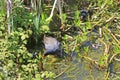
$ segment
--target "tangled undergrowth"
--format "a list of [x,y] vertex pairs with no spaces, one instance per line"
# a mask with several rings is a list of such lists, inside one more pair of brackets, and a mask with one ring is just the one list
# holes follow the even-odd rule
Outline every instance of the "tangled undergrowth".
[[[81,0],[63,0],[64,2],[62,6],[62,15],[57,14],[58,12],[56,7],[52,18],[53,19],[45,21],[47,20],[46,19],[50,13],[52,4],[53,4],[53,1],[48,1],[42,0],[43,5],[37,4],[38,6],[32,10],[30,8],[30,11],[22,1],[20,5],[19,3],[22,0],[16,0],[13,5],[13,11],[10,17],[6,19],[6,14],[7,14],[3,4],[4,0],[1,1],[0,2],[0,10],[1,8],[0,17],[0,79],[3,80],[10,79],[10,80],[14,79],[27,80],[25,79],[36,80],[45,80],[49,79],[50,80],[59,79],[58,77],[62,76],[65,72],[74,71],[72,72],[77,71],[76,75],[80,74],[78,70],[74,70],[75,66],[74,64],[72,69],[69,67],[73,65],[71,65],[66,67],[66,65],[68,65],[73,61],[67,61],[67,57],[64,59],[60,60],[53,58],[51,59],[55,59],[50,62],[50,60],[46,58],[43,60],[42,58],[42,54],[44,51],[43,36],[44,34],[51,35],[55,37],[60,41],[65,52],[73,57],[73,53],[77,53],[77,58],[82,59],[90,64],[90,68],[95,68],[100,71],[105,70],[104,75],[102,79],[109,80],[113,79],[117,80],[120,79],[120,69],[119,65],[120,59],[120,8],[120,1],[118,0],[98,0],[100,1],[92,0],[85,0],[87,1]],[[13,17],[13,24],[11,20],[12,27],[11,25],[12,29],[10,34],[8,34],[7,27],[7,23],[11,17],[12,19]],[[55,60],[58,60],[58,71],[53,70],[53,68],[48,67],[47,64],[52,64],[56,65]],[[42,61],[43,63],[43,67],[48,68],[48,69],[42,70],[41,65],[42,67]],[[60,72],[59,66],[65,67]],[[94,79],[92,76],[90,80],[97,79],[94,75]],[[34,53],[37,53],[36,57],[33,57]],[[41,9],[42,7],[42,12],[39,11],[39,7]],[[81,62],[78,61],[76,64]]]

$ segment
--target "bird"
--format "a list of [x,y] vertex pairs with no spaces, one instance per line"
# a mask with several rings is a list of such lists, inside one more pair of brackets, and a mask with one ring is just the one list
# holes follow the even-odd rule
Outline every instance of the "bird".
[[58,57],[62,57],[62,49],[60,48],[61,46],[61,44],[56,38],[49,36],[44,35],[43,41],[45,48],[45,50],[42,56],[43,58],[48,55],[50,54],[54,54],[60,56]]

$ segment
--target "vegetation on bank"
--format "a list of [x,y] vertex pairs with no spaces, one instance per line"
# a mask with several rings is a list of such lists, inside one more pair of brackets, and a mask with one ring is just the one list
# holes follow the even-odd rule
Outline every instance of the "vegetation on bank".
[[[0,58],[0,79],[3,80],[10,79],[10,80],[14,79],[27,80],[25,79],[34,80],[41,80],[48,79],[53,80],[58,77],[64,73],[64,71],[60,73],[56,74],[55,72],[42,70],[41,67],[42,66],[41,62],[45,63],[45,60],[42,59],[42,53],[44,52],[44,48],[43,39],[44,34],[55,37],[58,41],[60,41],[64,50],[68,55],[72,55],[73,52],[76,52],[78,57],[82,59],[84,58],[85,60],[89,62],[98,69],[101,70],[106,70],[106,73],[104,77],[105,80],[110,80],[111,78],[111,73],[113,73],[116,75],[111,79],[120,79],[119,75],[120,71],[119,68],[120,65],[114,65],[114,71],[111,71],[111,64],[116,64],[114,63],[120,62],[120,7],[120,1],[118,0],[97,0],[99,1],[93,0],[63,0],[63,3],[60,5],[62,9],[62,13],[60,14],[59,8],[55,7],[52,17],[51,16],[51,11],[53,8],[54,0],[51,1],[47,0],[35,0],[31,3],[27,0],[14,0],[12,3],[11,11],[9,17],[7,11],[9,10],[6,8],[7,4],[7,0],[1,0],[0,3]],[[103,52],[101,52],[101,56],[97,57],[97,60],[93,58],[90,54],[91,47],[93,49],[99,49],[99,47],[103,47]],[[35,57],[33,56],[36,52],[37,54]],[[66,56],[64,59],[68,59]]]

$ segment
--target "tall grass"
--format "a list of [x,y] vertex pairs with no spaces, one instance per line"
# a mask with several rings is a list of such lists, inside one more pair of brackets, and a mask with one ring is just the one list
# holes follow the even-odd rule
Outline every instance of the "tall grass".
[[39,30],[41,17],[40,16],[42,12],[41,0],[31,0],[31,4],[33,9],[33,17],[34,15],[33,21],[34,27],[35,39],[37,45],[38,41]]

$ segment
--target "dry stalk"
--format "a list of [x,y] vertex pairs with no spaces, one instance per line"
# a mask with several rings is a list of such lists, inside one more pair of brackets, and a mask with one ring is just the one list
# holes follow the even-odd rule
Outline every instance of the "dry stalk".
[[109,63],[111,63],[115,56],[119,54],[115,54],[110,58]]
[[106,29],[110,34],[117,43],[118,43],[120,49],[120,42],[115,36],[109,29]]
[[114,60],[119,61],[120,63],[120,59],[119,59],[115,57]]
[[98,40],[104,44],[105,48],[104,55],[107,55],[109,51],[109,45],[107,45],[104,41],[99,38]]
[[107,72],[106,76],[105,74],[104,80],[108,80],[110,73],[111,72]]

